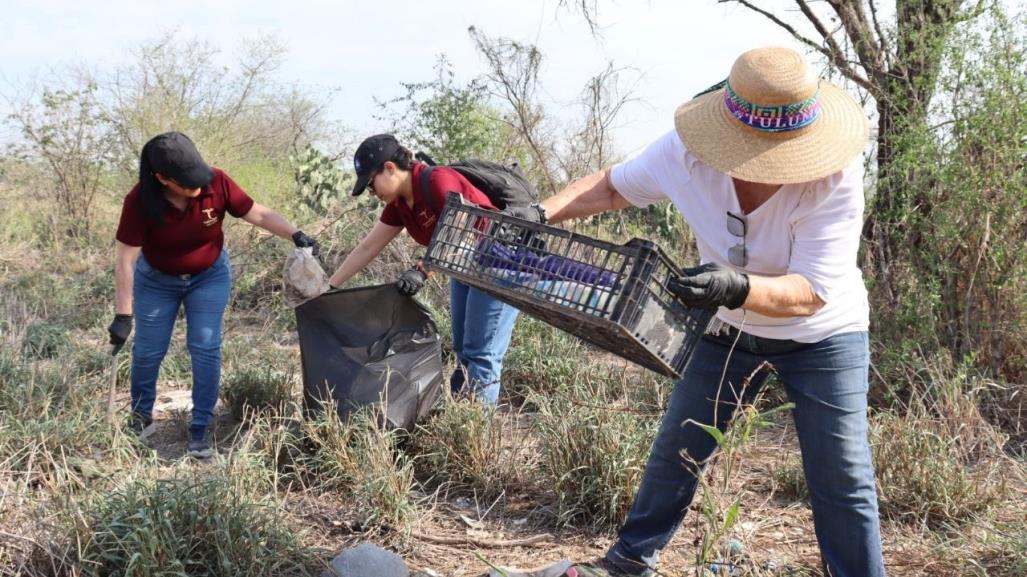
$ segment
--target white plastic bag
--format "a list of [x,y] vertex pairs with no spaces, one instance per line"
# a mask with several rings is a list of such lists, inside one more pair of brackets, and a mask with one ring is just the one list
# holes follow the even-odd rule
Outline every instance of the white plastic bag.
[[296,248],[287,258],[284,267],[284,300],[287,306],[294,308],[307,301],[317,297],[330,289],[327,275],[321,266],[317,258],[313,256],[312,247]]

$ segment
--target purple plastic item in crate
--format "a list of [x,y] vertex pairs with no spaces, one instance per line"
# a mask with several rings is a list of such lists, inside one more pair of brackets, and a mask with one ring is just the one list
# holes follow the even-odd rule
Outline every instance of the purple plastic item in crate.
[[450,276],[543,321],[624,358],[665,375],[679,378],[714,312],[706,309],[684,307],[667,287],[668,280],[681,272],[660,248],[650,241],[634,239],[622,244],[591,238],[574,232],[523,220],[468,204],[458,195],[449,195],[424,258],[426,266]]
[[481,249],[477,257],[478,263],[486,267],[515,271],[528,270],[539,275],[537,280],[567,280],[595,286],[612,287],[616,281],[616,275],[604,270],[555,255],[542,256],[525,246],[510,247],[499,241],[487,238],[482,241]]

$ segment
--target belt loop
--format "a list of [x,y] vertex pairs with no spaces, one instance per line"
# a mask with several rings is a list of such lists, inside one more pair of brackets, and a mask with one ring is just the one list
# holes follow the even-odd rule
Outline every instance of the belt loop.
[[704,334],[716,336],[729,334],[729,332],[732,327],[719,318],[715,316],[711,320]]

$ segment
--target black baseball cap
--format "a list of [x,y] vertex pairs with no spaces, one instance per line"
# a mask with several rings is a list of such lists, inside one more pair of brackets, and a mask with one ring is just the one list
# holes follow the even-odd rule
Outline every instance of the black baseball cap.
[[184,134],[177,132],[167,132],[152,138],[145,146],[146,156],[152,171],[173,180],[184,188],[200,188],[210,183],[214,176],[214,172],[201,156],[192,141]]
[[367,138],[358,147],[354,156],[354,169],[357,176],[357,180],[352,191],[352,196],[359,196],[367,187],[373,173],[381,168],[386,161],[394,160],[397,153],[402,148],[394,136],[390,134],[379,134]]

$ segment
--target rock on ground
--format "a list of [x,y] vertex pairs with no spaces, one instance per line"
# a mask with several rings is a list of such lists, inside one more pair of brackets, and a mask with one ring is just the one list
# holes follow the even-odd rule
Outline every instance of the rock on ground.
[[409,570],[400,556],[392,552],[369,543],[363,543],[355,547],[342,552],[331,561],[330,568],[322,572],[321,577],[410,577]]

